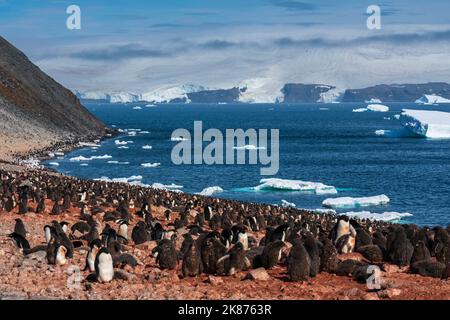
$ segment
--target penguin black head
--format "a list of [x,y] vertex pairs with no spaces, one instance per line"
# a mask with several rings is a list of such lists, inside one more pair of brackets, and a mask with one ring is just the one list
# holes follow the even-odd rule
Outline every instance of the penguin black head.
[[89,245],[89,246],[92,250],[94,247],[99,248],[103,247],[102,246],[101,241],[98,239],[94,239]]

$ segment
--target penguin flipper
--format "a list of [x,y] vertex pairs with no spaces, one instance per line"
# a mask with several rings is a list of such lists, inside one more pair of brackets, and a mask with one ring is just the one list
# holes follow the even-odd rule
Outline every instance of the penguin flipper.
[[28,255],[37,252],[42,251],[46,251],[47,247],[47,245],[39,245],[30,249],[23,249],[23,253],[24,255]]

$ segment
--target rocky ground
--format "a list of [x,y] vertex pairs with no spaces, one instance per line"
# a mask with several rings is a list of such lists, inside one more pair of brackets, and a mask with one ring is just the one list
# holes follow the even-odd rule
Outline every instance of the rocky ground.
[[[332,299],[344,300],[415,299],[450,299],[450,281],[446,281],[409,274],[407,269],[400,269],[394,265],[383,264],[381,273],[382,289],[375,291],[369,290],[366,284],[359,284],[351,278],[322,273],[305,283],[295,283],[287,281],[286,268],[281,266],[268,271],[262,270],[252,271],[253,277],[246,272],[241,272],[232,277],[203,275],[195,278],[182,278],[179,264],[177,270],[169,271],[159,269],[150,253],[156,244],[151,242],[136,246],[132,245],[126,247],[128,253],[133,254],[142,264],[133,269],[128,267],[120,271],[127,280],[115,280],[109,284],[90,283],[85,280],[89,271],[78,271],[85,267],[86,250],[75,251],[73,260],[63,267],[47,265],[45,252],[38,252],[25,257],[10,239],[5,236],[14,229],[14,220],[19,216],[15,213],[0,212],[0,299],[150,299]],[[27,227],[29,243],[32,247],[43,243],[44,239],[43,227],[56,218],[47,214],[39,215],[29,213],[21,217]],[[56,219],[74,223],[78,218],[79,209],[73,207],[72,211]],[[163,216],[164,208],[156,208],[153,214],[166,225]],[[358,254],[349,254],[352,259],[364,259]],[[263,233],[252,235],[260,239]],[[346,254],[342,259],[350,257]]]

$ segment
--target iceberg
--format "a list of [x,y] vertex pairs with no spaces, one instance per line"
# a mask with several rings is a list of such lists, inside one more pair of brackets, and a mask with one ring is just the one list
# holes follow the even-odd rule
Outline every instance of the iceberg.
[[49,165],[54,166],[59,166],[59,163],[57,162],[50,162]]
[[142,145],[142,149],[148,150],[152,149],[152,146],[148,145],[144,145],[143,147]]
[[83,156],[73,157],[68,160],[72,162],[89,161],[97,159],[109,159],[113,157],[109,155],[104,155],[102,156],[97,156],[85,157]]
[[224,191],[221,187],[217,186],[212,186],[214,187],[208,187],[203,189],[201,192],[197,193],[198,195],[205,196],[210,196],[215,193],[219,193]]
[[414,102],[417,104],[429,105],[438,104],[450,104],[450,100],[440,96],[436,95],[426,95],[426,94]]
[[385,106],[386,105],[376,104],[370,104],[367,106],[367,110],[374,112],[387,112],[389,111],[389,107]]
[[376,130],[375,133],[377,136],[383,136],[387,134],[391,133],[391,130],[387,130],[379,129],[381,130]]
[[173,184],[167,185],[159,183],[153,183],[151,186],[151,187],[156,189],[171,190],[182,189],[183,187],[184,186]]
[[362,211],[360,212],[350,212],[342,213],[342,215],[344,215],[348,216],[352,218],[361,219],[365,219],[381,221],[389,222],[390,221],[397,221],[403,218],[404,217],[409,217],[413,215],[409,213],[388,212],[380,213],[374,213],[367,211]]
[[353,208],[369,206],[375,206],[380,205],[387,204],[391,201],[387,196],[383,194],[384,195],[380,195],[369,197],[363,197],[357,198],[349,197],[331,198],[325,199],[322,203],[323,206],[327,208]]
[[438,111],[416,110],[404,109],[399,118],[401,124],[407,129],[411,132],[418,136],[423,137],[430,138],[445,139],[450,138],[450,113]]
[[313,192],[319,195],[326,194],[337,194],[337,191],[335,187],[316,182],[312,182],[297,180],[291,180],[275,178],[270,178],[266,179],[261,179],[260,182],[261,184],[253,188],[253,190],[267,190],[288,191],[292,191]]
[[160,163],[142,163],[141,166],[145,168],[155,168],[160,166],[162,164]]
[[358,109],[353,109],[352,112],[356,113],[365,112],[369,109],[365,108],[356,108]]
[[371,98],[370,100],[365,101],[365,103],[372,104],[380,104],[383,102],[379,99],[375,98]]
[[297,206],[293,203],[289,202],[285,200],[281,200],[281,206],[285,208],[291,207],[294,208]]

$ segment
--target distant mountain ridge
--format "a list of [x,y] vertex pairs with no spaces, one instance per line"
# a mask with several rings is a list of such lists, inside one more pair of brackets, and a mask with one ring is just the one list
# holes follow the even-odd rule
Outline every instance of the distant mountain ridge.
[[[142,94],[124,92],[120,93],[82,92],[75,91],[76,95],[84,101],[99,101],[115,103],[133,103],[137,102],[160,103],[326,103],[355,102],[362,103],[367,101],[388,102],[408,102],[413,103],[427,96],[437,96],[444,99],[435,99],[438,103],[450,98],[450,84],[439,82],[431,82],[423,84],[394,84],[388,85],[384,84],[358,89],[342,89],[332,85],[320,84],[287,83],[279,89],[275,89],[271,92],[263,90],[259,91],[259,85],[256,89],[243,85],[225,89],[209,88],[201,86],[187,85],[166,87]],[[258,97],[253,99],[248,97]]]
[[85,138],[103,136],[108,130],[106,126],[81,105],[79,99],[69,90],[65,88],[43,72],[35,65],[20,51],[0,36],[0,141],[0,159],[10,159],[14,154],[27,152],[48,147],[60,142]]

